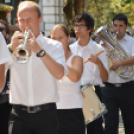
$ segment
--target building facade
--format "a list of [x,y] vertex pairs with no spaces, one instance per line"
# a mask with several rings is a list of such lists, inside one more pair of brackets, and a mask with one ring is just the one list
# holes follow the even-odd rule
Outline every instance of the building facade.
[[40,0],[39,3],[40,8],[42,12],[43,20],[42,24],[41,25],[41,31],[44,31],[45,32],[45,36],[51,35],[50,34],[50,32],[53,26],[59,23],[65,23],[64,20],[63,10],[64,0]]

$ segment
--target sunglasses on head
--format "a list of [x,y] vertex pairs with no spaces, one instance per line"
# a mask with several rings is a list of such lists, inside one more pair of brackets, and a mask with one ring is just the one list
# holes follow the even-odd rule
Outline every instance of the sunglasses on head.
[[0,27],[0,30],[1,32],[6,29],[4,27]]

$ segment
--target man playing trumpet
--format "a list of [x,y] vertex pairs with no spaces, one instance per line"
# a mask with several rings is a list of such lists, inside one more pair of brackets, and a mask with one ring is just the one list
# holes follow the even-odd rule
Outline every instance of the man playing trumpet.
[[15,60],[11,66],[11,70],[10,101],[13,105],[13,108],[10,116],[9,127],[9,134],[45,134],[43,133],[50,134],[58,134],[58,126],[56,110],[56,106],[55,102],[58,100],[58,96],[57,83],[56,79],[61,79],[65,75],[66,75],[68,71],[66,65],[65,66],[64,51],[62,45],[58,42],[44,37],[40,31],[39,26],[42,20],[41,13],[37,4],[31,1],[24,1],[19,4],[17,13],[19,24],[20,30],[23,32],[16,31],[12,38],[11,43],[8,47],[11,53],[15,51],[18,46],[24,42],[18,38],[24,38],[24,33],[27,27],[29,28],[35,37],[36,38],[32,38],[31,32],[29,38],[26,44],[26,49],[31,51],[31,56],[28,61],[24,64],[19,64]]

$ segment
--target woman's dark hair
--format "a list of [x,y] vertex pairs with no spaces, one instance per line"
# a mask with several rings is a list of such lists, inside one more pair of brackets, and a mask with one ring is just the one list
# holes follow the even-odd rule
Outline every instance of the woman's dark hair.
[[127,15],[125,15],[121,13],[117,14],[113,19],[113,24],[115,20],[119,20],[124,21],[125,24],[128,25],[128,20],[126,16]]
[[1,23],[6,26],[5,27],[6,34],[10,34],[10,30],[8,25],[5,21],[0,19],[0,23]]
[[88,31],[90,28],[91,30],[91,32],[89,34],[90,36],[93,31],[94,27],[94,20],[92,16],[88,13],[82,13],[77,15],[76,15],[73,21],[73,25],[74,24],[77,22],[81,22],[82,20],[86,22],[85,23],[87,26]]

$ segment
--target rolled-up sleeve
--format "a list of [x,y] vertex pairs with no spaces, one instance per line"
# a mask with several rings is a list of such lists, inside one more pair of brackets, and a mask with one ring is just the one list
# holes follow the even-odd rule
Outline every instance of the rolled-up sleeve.
[[37,38],[36,39],[36,40],[41,47],[47,52],[47,55],[48,53],[50,57],[54,59],[57,63],[61,64],[64,68],[64,75],[65,77],[68,73],[68,69],[65,62],[65,58],[64,51],[63,47],[61,43],[52,39],[47,38],[42,36],[42,34],[39,34],[41,35]]

